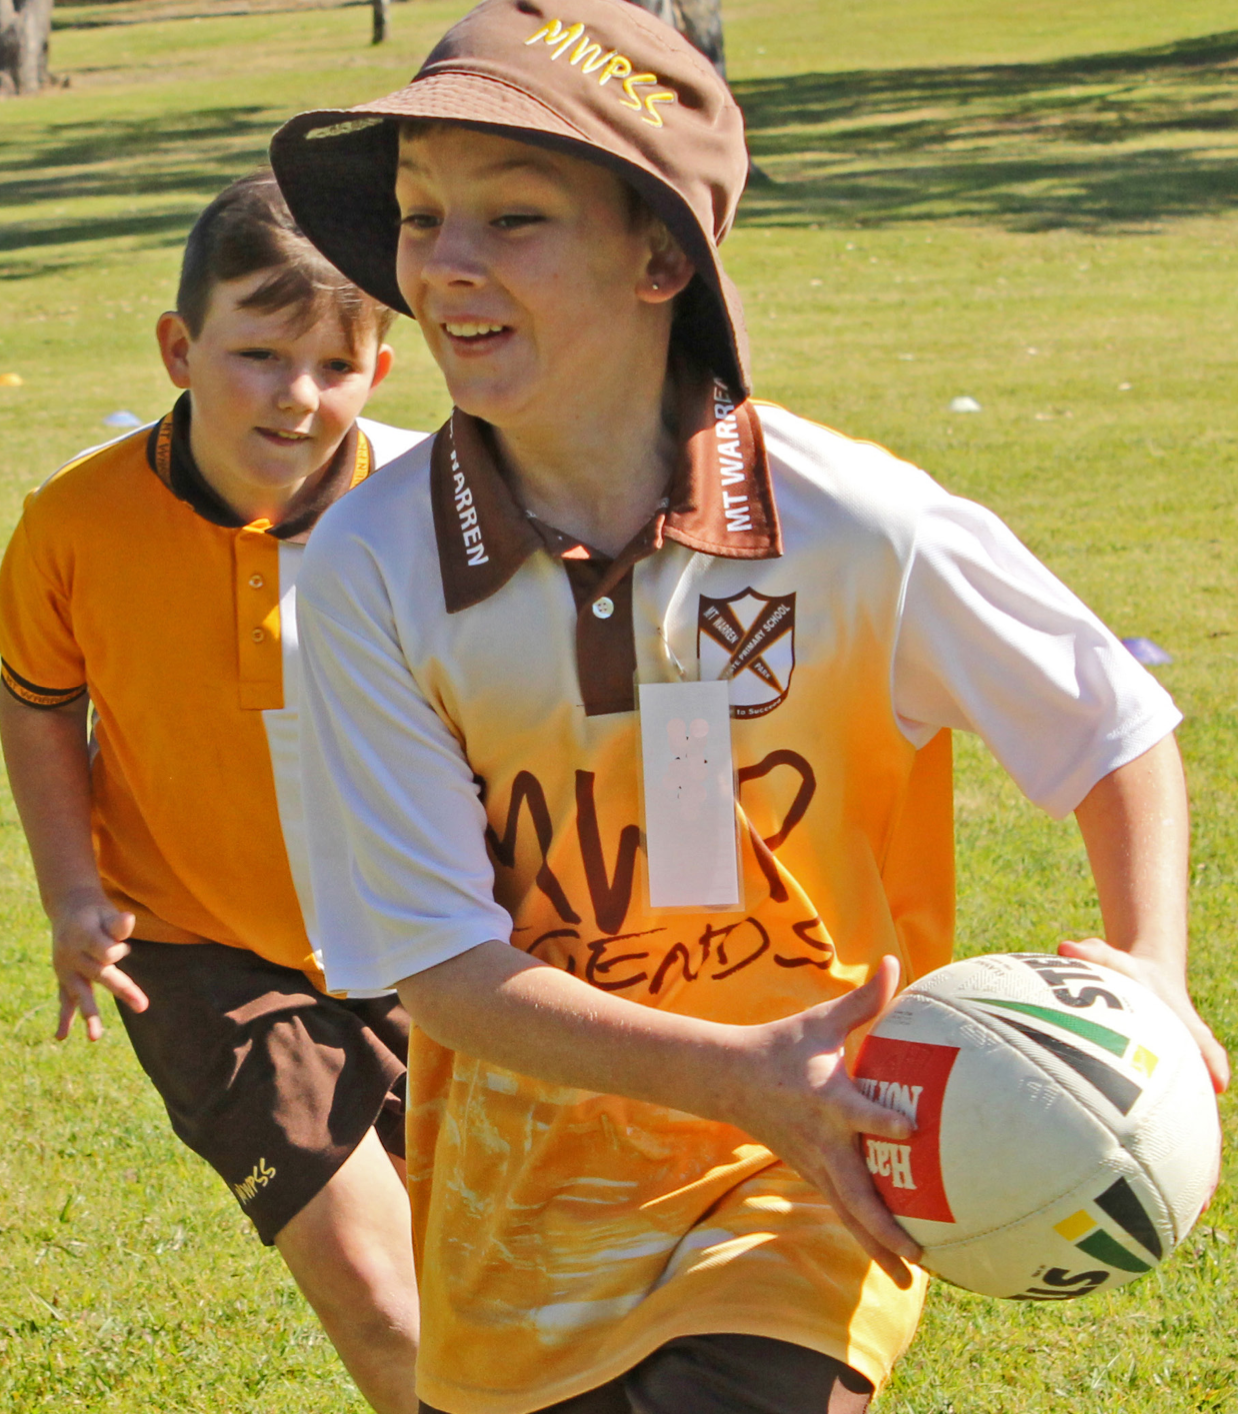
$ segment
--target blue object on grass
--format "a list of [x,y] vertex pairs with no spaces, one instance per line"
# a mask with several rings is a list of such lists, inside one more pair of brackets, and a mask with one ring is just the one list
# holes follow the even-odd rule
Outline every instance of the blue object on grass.
[[116,428],[135,428],[143,425],[142,420],[129,410],[119,410],[108,415],[102,420],[105,426]]
[[1173,662],[1173,656],[1147,637],[1130,637],[1120,640],[1139,663],[1147,667],[1166,665]]

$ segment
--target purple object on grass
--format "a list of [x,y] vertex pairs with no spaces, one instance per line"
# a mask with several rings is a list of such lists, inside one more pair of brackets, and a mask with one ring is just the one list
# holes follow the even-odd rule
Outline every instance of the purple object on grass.
[[1131,637],[1120,640],[1139,663],[1147,667],[1165,665],[1173,662],[1172,656],[1152,640],[1145,637]]

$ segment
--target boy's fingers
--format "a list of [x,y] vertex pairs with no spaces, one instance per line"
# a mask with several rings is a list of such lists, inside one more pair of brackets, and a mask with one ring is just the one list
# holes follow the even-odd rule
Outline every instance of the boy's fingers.
[[[136,925],[136,916],[128,912],[115,912],[106,920],[104,925],[107,931],[114,940],[119,943],[131,936]],[[126,953],[130,950],[126,946]]]
[[77,1002],[71,991],[65,984],[61,983],[59,987],[59,998],[60,1002],[58,1024],[54,1034],[57,1041],[63,1041],[69,1037],[73,1018],[77,1010]]
[[869,1099],[856,1089],[842,1103],[841,1107],[848,1124],[858,1134],[869,1133],[883,1139],[906,1142],[915,1132],[916,1126],[907,1116]]
[[97,1041],[103,1035],[103,1028],[92,986],[86,978],[78,976],[68,979],[62,986],[62,1027],[64,1034],[60,1039],[64,1039],[68,1034],[68,1026],[71,1022],[73,1007],[80,1011],[89,1041]]
[[87,954],[102,969],[115,964],[130,954],[132,950],[127,942],[108,939],[100,939],[87,948]]
[[1225,1049],[1188,1001],[1178,1005],[1165,998],[1187,1027],[1199,1048],[1206,1067],[1215,1093],[1220,1094],[1227,1090],[1231,1076],[1229,1058]]
[[889,1004],[897,990],[900,973],[898,959],[886,954],[872,978],[858,988],[829,1004],[831,1021],[848,1033],[858,1026],[875,1019]]
[[78,1009],[81,1013],[89,1041],[96,1041],[101,1037],[103,1028],[97,1004],[92,986],[83,979],[79,979],[75,989],[77,996]]
[[876,1241],[866,1229],[844,1212],[841,1216],[844,1224],[865,1252],[891,1279],[901,1289],[905,1290],[910,1287],[914,1279],[909,1262]]
[[1170,1006],[1188,1028],[1199,1047],[1216,1093],[1223,1093],[1228,1087],[1231,1077],[1230,1062],[1226,1051],[1194,1007],[1183,981],[1159,972],[1154,965],[1115,948],[1098,937],[1081,940],[1068,940],[1059,944],[1058,954],[1107,966],[1148,987]]
[[100,1040],[104,1030],[92,983],[96,981],[136,1012],[146,1011],[150,1001],[141,988],[121,970],[113,966],[105,966],[96,972],[79,971],[61,981],[59,1021],[55,1035],[57,1040],[65,1040],[69,1036],[75,1011],[80,1011],[89,1041]]
[[1212,1080],[1214,1091],[1219,1095],[1228,1089],[1231,1078],[1231,1068],[1227,1052],[1206,1027],[1207,1034],[1205,1039],[1197,1038],[1201,1047],[1201,1051]]
[[135,1012],[144,1012],[149,1005],[149,999],[143,991],[126,973],[113,966],[108,966],[100,972],[98,980],[104,986],[116,997]]
[[[834,1208],[841,1221],[869,1257],[879,1265],[900,1288],[906,1289],[913,1279],[906,1263],[916,1261],[921,1253],[904,1231],[896,1225],[874,1193],[874,1199],[881,1214],[857,1210],[855,1181],[840,1181],[839,1173],[825,1171],[813,1179]],[[871,1188],[866,1171],[862,1178]],[[863,1210],[862,1198],[858,1206]]]
[[889,1252],[909,1262],[919,1260],[920,1248],[894,1219],[878,1194],[857,1149],[851,1149],[844,1155],[836,1155],[830,1176],[834,1188],[842,1205],[863,1228],[871,1239]]

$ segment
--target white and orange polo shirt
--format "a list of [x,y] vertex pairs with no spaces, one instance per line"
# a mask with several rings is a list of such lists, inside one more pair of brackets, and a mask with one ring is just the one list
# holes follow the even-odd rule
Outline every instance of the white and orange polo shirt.
[[[457,411],[435,439],[386,468],[326,515],[307,554],[299,607],[306,698],[303,753],[313,887],[329,985],[345,989],[388,986],[495,937],[636,1003],[725,1022],[760,1023],[838,996],[867,978],[884,952],[900,956],[908,980],[950,959],[953,905],[950,727],[979,731],[1030,797],[1058,816],[1069,812],[1102,776],[1156,744],[1180,719],[1170,699],[1105,628],[995,518],[889,454],[702,380],[683,395],[680,462],[664,507],[615,561],[530,519],[513,500],[485,427]],[[676,1335],[731,1331],[791,1340],[847,1362],[879,1385],[915,1330],[923,1287],[901,1292],[861,1251],[817,1192],[740,1131],[656,1106],[553,1086],[437,1046],[415,1031],[410,1062],[409,1171],[424,1323],[417,1389],[428,1403],[463,1414],[522,1414],[600,1385]],[[678,669],[729,680],[745,903],[732,914],[653,910],[643,895],[634,682],[675,681]]]
[[93,832],[102,882],[113,901],[137,914],[136,937],[169,943],[209,940],[242,948],[318,977],[293,878],[306,879],[297,763],[295,583],[308,532],[326,505],[422,437],[364,419],[350,432],[328,472],[280,525],[241,523],[198,473],[188,449],[189,400],[184,396],[162,421],[78,456],[29,496],[0,569],[0,655],[5,688],[32,707],[56,707],[88,694],[94,714],[92,770]]

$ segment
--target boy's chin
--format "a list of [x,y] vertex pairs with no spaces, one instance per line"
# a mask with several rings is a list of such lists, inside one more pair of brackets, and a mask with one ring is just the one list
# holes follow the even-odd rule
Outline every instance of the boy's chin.
[[330,464],[338,448],[338,444],[325,453],[322,446],[300,448],[296,450],[275,448],[267,455],[251,459],[245,468],[245,480],[256,489],[280,490],[310,478]]
[[454,380],[448,379],[448,389],[455,407],[466,414],[496,426],[502,426],[508,412],[508,400],[494,390],[480,387],[472,380]]

